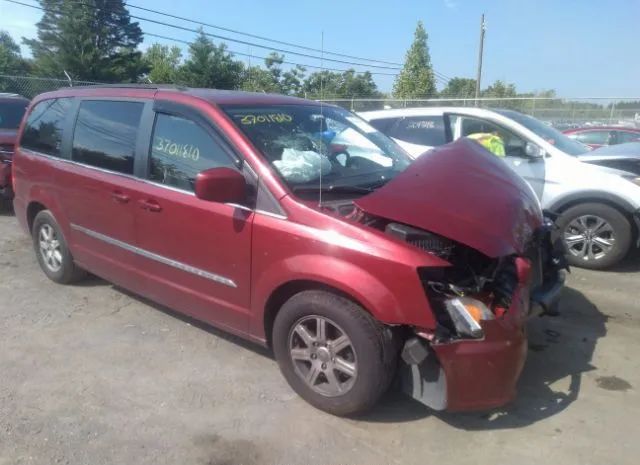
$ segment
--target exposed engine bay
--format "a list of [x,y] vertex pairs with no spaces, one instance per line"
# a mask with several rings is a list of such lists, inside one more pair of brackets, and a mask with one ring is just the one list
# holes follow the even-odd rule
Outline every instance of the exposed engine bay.
[[[499,318],[510,308],[519,279],[516,264],[516,254],[492,258],[466,245],[429,231],[369,214],[360,209],[350,200],[323,201],[323,209],[374,228],[424,251],[449,262],[452,266],[440,267],[421,267],[417,271],[438,323],[432,342],[441,342],[464,338],[479,338],[483,335],[479,325],[480,320]],[[562,261],[563,253],[557,242],[555,247],[551,247],[551,232],[554,224],[548,219],[533,235],[524,254],[531,264],[531,275],[532,303],[535,307],[536,289],[541,287],[544,282],[557,282],[557,271],[567,265]],[[544,302],[540,302],[541,310],[537,313],[552,312]],[[479,308],[471,321],[467,316],[470,308]],[[461,312],[451,306],[460,306]]]

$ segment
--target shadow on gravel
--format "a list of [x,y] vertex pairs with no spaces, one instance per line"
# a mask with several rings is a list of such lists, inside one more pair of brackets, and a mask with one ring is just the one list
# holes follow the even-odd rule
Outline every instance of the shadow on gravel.
[[370,413],[358,418],[359,421],[380,422],[403,422],[414,421],[432,415],[456,428],[467,430],[486,430],[519,428],[541,421],[562,411],[577,399],[580,391],[582,374],[595,369],[591,361],[598,339],[606,335],[607,317],[581,293],[571,288],[565,288],[560,305],[560,316],[537,318],[528,324],[529,340],[529,353],[519,384],[516,400],[506,407],[487,412],[463,413],[434,412],[414,401],[399,394],[391,393]]
[[219,329],[199,320],[173,310],[125,289],[102,280],[99,278],[95,278],[113,286],[113,288],[135,300],[182,321],[222,339],[235,344],[262,356],[273,359],[274,358],[270,350],[258,344]]
[[609,272],[625,273],[629,273],[640,272],[640,250],[635,250],[619,264],[607,270]]

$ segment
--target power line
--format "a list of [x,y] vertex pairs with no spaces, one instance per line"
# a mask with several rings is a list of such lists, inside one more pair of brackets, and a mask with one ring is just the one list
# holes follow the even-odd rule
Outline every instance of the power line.
[[[304,67],[331,71],[342,72],[350,71],[347,69],[330,68],[318,66],[287,61],[283,60],[282,63],[285,64]],[[158,34],[146,32],[143,32],[144,35],[184,44],[189,45],[193,43],[186,40],[176,38]],[[268,58],[247,53],[240,52],[229,49],[229,53],[235,55],[264,60]],[[392,73],[387,73],[364,71],[354,71],[358,74],[368,73],[374,75],[396,76],[398,74]]]
[[[127,2],[126,4],[128,7],[161,15],[217,29],[266,41],[294,47],[310,51],[318,52],[322,52],[322,50],[289,42],[273,39],[267,37],[244,32],[237,30],[215,25],[197,20],[168,13],[153,9],[138,6]],[[403,63],[391,62],[382,60],[372,59],[334,52],[324,51],[324,54],[343,57],[361,61],[366,61],[394,65],[402,67]],[[452,78],[432,68],[435,78],[446,84]],[[370,66],[363,64],[359,66]],[[394,68],[399,70],[402,68]]]
[[[319,60],[322,57],[272,47],[218,35],[165,22],[129,14],[130,17],[135,19],[198,34],[201,33],[207,36],[219,39],[278,52],[291,54]],[[399,71],[402,68],[374,65],[367,65],[340,60],[325,58],[325,60],[340,63],[364,67],[369,67]],[[4,0],[8,2],[47,12],[47,9],[42,7],[26,3],[16,0]],[[443,74],[432,69],[435,79],[446,85],[450,78]],[[78,1],[72,2],[96,10],[104,9],[93,5],[91,5]],[[320,69],[318,66],[289,62],[286,64],[290,64],[304,66],[312,68]],[[398,74],[375,72],[368,71],[372,74],[394,76]],[[178,42],[187,42],[181,40],[165,37],[166,40],[174,40]],[[238,55],[248,56],[250,55],[239,52],[231,52]],[[348,70],[332,68],[331,70],[344,72]],[[199,24],[200,22],[194,20],[184,19]],[[358,73],[364,73],[362,71],[353,70]],[[144,34],[151,35],[149,32]],[[173,17],[173,15],[165,15]],[[135,6],[126,4],[128,6]],[[330,69],[325,67],[323,69]]]
[[[320,69],[339,72],[345,72],[350,70],[348,69],[330,68],[301,63],[291,62],[282,60],[282,63],[296,66],[297,65],[309,68]],[[146,32],[142,31],[144,35],[151,36],[167,40],[190,45],[192,42],[167,36]],[[38,6],[25,3],[15,0],[3,0],[5,1],[34,9],[47,12],[48,11],[55,12],[53,10]],[[241,52],[234,51],[229,49],[229,53],[236,55],[265,60],[267,57],[258,56]],[[374,75],[396,76],[398,73],[389,73],[370,71],[363,71],[353,70],[355,73],[360,74],[368,73]],[[73,2],[86,6],[91,7],[93,6],[80,2]],[[200,31],[191,30],[189,31],[198,33]]]
[[[130,17],[138,20],[156,24],[180,30],[204,35],[218,39],[268,50],[320,60],[322,57],[264,45],[246,41],[240,39],[236,39],[212,33],[173,24],[166,22],[130,14]],[[354,66],[366,66],[372,68],[398,70],[399,68],[395,67],[376,65],[366,65],[342,60],[325,58],[325,60],[337,63],[346,64]],[[74,2],[74,3],[96,10],[103,10],[103,8],[81,2]],[[26,6],[35,7],[32,5],[15,0],[5,0],[5,1]]]
[[[140,10],[189,22],[200,25],[257,39],[306,50],[320,53],[323,52],[319,49],[267,37],[249,33],[208,23],[197,20],[168,13],[153,9],[138,6],[130,3],[125,3],[128,7]],[[399,66],[403,65],[400,63],[367,58],[335,52],[325,51],[324,54],[348,58],[360,61],[364,61]]]

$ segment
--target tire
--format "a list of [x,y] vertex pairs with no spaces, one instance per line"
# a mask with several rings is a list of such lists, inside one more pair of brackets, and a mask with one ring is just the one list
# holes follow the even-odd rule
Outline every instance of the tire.
[[632,227],[629,221],[621,212],[610,206],[598,203],[583,203],[570,208],[562,213],[557,221],[558,231],[567,249],[567,256],[569,264],[573,266],[598,270],[606,269],[616,264],[626,256],[631,246],[632,240]]
[[[290,298],[281,308],[275,319],[272,337],[274,352],[282,373],[292,388],[305,400],[320,410],[339,416],[361,413],[371,408],[388,388],[395,374],[397,353],[394,347],[391,331],[380,324],[360,306],[348,299],[326,291],[308,290],[299,293]],[[325,344],[322,337],[318,337],[318,318],[325,322]],[[305,342],[300,333],[300,325],[308,329],[307,336],[311,336],[310,341]],[[315,379],[313,387],[303,376]],[[345,340],[340,336],[346,336],[351,345],[345,346]],[[295,361],[291,348],[296,350],[296,356],[300,358]],[[319,347],[312,347],[314,338],[319,343]],[[346,372],[354,372],[352,377]]]
[[32,237],[35,253],[41,268],[49,279],[60,284],[68,284],[76,282],[80,280],[86,276],[86,272],[76,265],[70,252],[67,243],[57,222],[49,210],[42,210],[36,216],[33,223],[32,232]]

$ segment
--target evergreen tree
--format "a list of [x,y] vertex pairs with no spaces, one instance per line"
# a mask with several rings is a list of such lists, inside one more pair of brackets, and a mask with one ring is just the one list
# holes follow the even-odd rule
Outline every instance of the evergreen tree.
[[406,55],[405,62],[403,67],[394,84],[393,95],[397,98],[428,98],[436,95],[436,89],[434,76],[427,42],[428,36],[421,21],[419,21],[414,34],[414,40]]
[[201,30],[199,35],[189,47],[189,55],[181,70],[181,82],[190,87],[195,87],[225,89],[236,89],[241,87],[243,74],[243,63],[233,59],[224,43],[217,45]]
[[24,73],[28,68],[28,62],[22,58],[19,45],[15,42],[8,32],[0,30],[0,74],[11,75]]
[[179,80],[179,70],[182,53],[179,47],[175,46],[171,47],[155,43],[144,53],[144,59],[150,70],[147,77],[153,84],[166,83],[177,83]]
[[141,54],[136,48],[143,40],[142,32],[137,22],[132,22],[123,0],[84,0],[80,2],[72,0],[40,0],[40,4],[45,11],[41,20],[37,23],[38,33],[37,39],[25,39],[24,43],[31,48],[35,69],[39,74],[49,76],[62,76],[64,71],[68,72],[74,79],[109,82],[135,82],[145,70]]

